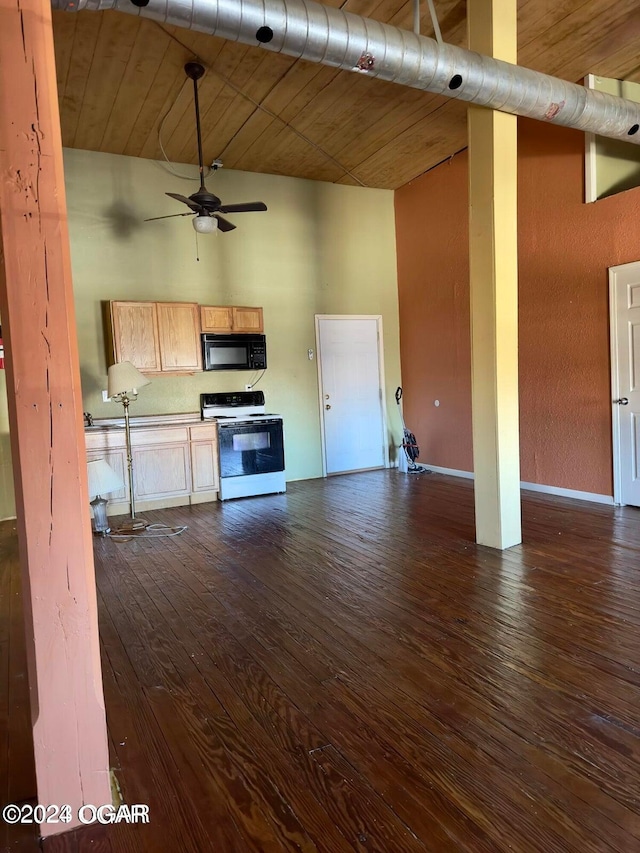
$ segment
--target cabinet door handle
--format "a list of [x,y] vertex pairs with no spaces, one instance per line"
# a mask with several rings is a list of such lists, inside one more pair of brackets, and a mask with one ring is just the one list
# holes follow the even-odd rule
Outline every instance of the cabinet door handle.
[[325,407],[326,410],[330,410],[331,409],[331,405],[330,404],[326,404]]

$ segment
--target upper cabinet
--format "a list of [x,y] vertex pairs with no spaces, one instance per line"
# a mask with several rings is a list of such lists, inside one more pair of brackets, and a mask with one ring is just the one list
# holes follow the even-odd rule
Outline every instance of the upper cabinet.
[[142,372],[159,372],[161,368],[158,329],[158,321],[156,304],[151,302],[110,302],[111,333],[113,348],[113,358],[114,362],[129,361]]
[[199,315],[199,305],[192,303],[157,303],[159,342],[162,371],[191,371],[202,370],[202,360]]
[[264,330],[262,307],[214,306],[200,306],[196,303],[174,302],[113,301],[105,304],[108,356],[110,362],[129,361],[143,373],[191,373],[202,370],[201,332],[224,334],[240,333],[249,334],[262,334]]
[[233,333],[250,333],[261,334],[264,330],[262,307],[210,306],[202,306],[200,310],[201,327],[203,333],[216,333],[220,334]]
[[201,314],[201,328],[203,333],[232,333],[233,320],[231,307],[205,306],[201,306],[200,310]]
[[194,303],[114,302],[109,303],[109,315],[113,358],[114,362],[129,361],[143,373],[184,373],[202,370],[199,315],[199,306]]
[[263,315],[263,309],[254,307],[232,307],[233,317],[233,332],[262,334],[264,330]]

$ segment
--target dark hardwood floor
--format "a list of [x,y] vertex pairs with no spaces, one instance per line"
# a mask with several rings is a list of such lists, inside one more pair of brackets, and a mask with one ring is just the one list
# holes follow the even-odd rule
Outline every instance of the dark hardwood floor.
[[[147,513],[148,520],[189,527],[181,537],[95,541],[105,693],[113,764],[126,802],[150,804],[149,825],[88,828],[45,842],[46,852],[91,850],[130,853],[291,851],[410,853],[528,853],[640,851],[640,510],[595,505],[526,493],[523,508],[524,544],[502,553],[474,545],[472,483],[436,475],[410,476],[381,471],[292,484],[285,495]],[[13,673],[6,620],[16,564],[11,530],[5,525],[0,538],[3,551],[1,669],[4,690]],[[4,796],[17,769],[9,742],[19,708],[0,706],[9,771],[0,777]],[[38,845],[7,836],[7,850],[36,850]]]

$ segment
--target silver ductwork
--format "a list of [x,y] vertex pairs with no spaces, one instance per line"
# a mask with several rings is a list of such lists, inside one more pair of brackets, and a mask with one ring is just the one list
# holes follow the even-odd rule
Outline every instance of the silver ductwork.
[[74,11],[84,8],[94,10],[116,9],[126,13],[252,45],[262,44],[265,49],[382,79],[505,112],[640,144],[640,104],[600,92],[448,44],[441,45],[429,38],[309,0],[151,0],[142,9],[128,0],[52,0],[53,8]]

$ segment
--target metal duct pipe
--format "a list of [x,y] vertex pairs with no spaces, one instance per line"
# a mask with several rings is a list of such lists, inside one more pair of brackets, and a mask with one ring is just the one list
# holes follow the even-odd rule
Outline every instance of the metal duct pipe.
[[142,9],[129,0],[52,0],[53,8],[74,11],[84,8],[94,10],[115,9],[150,19],[252,45],[260,43],[268,50],[348,70],[513,114],[640,144],[640,104],[600,92],[447,44],[439,44],[431,39],[309,0],[150,0]]

